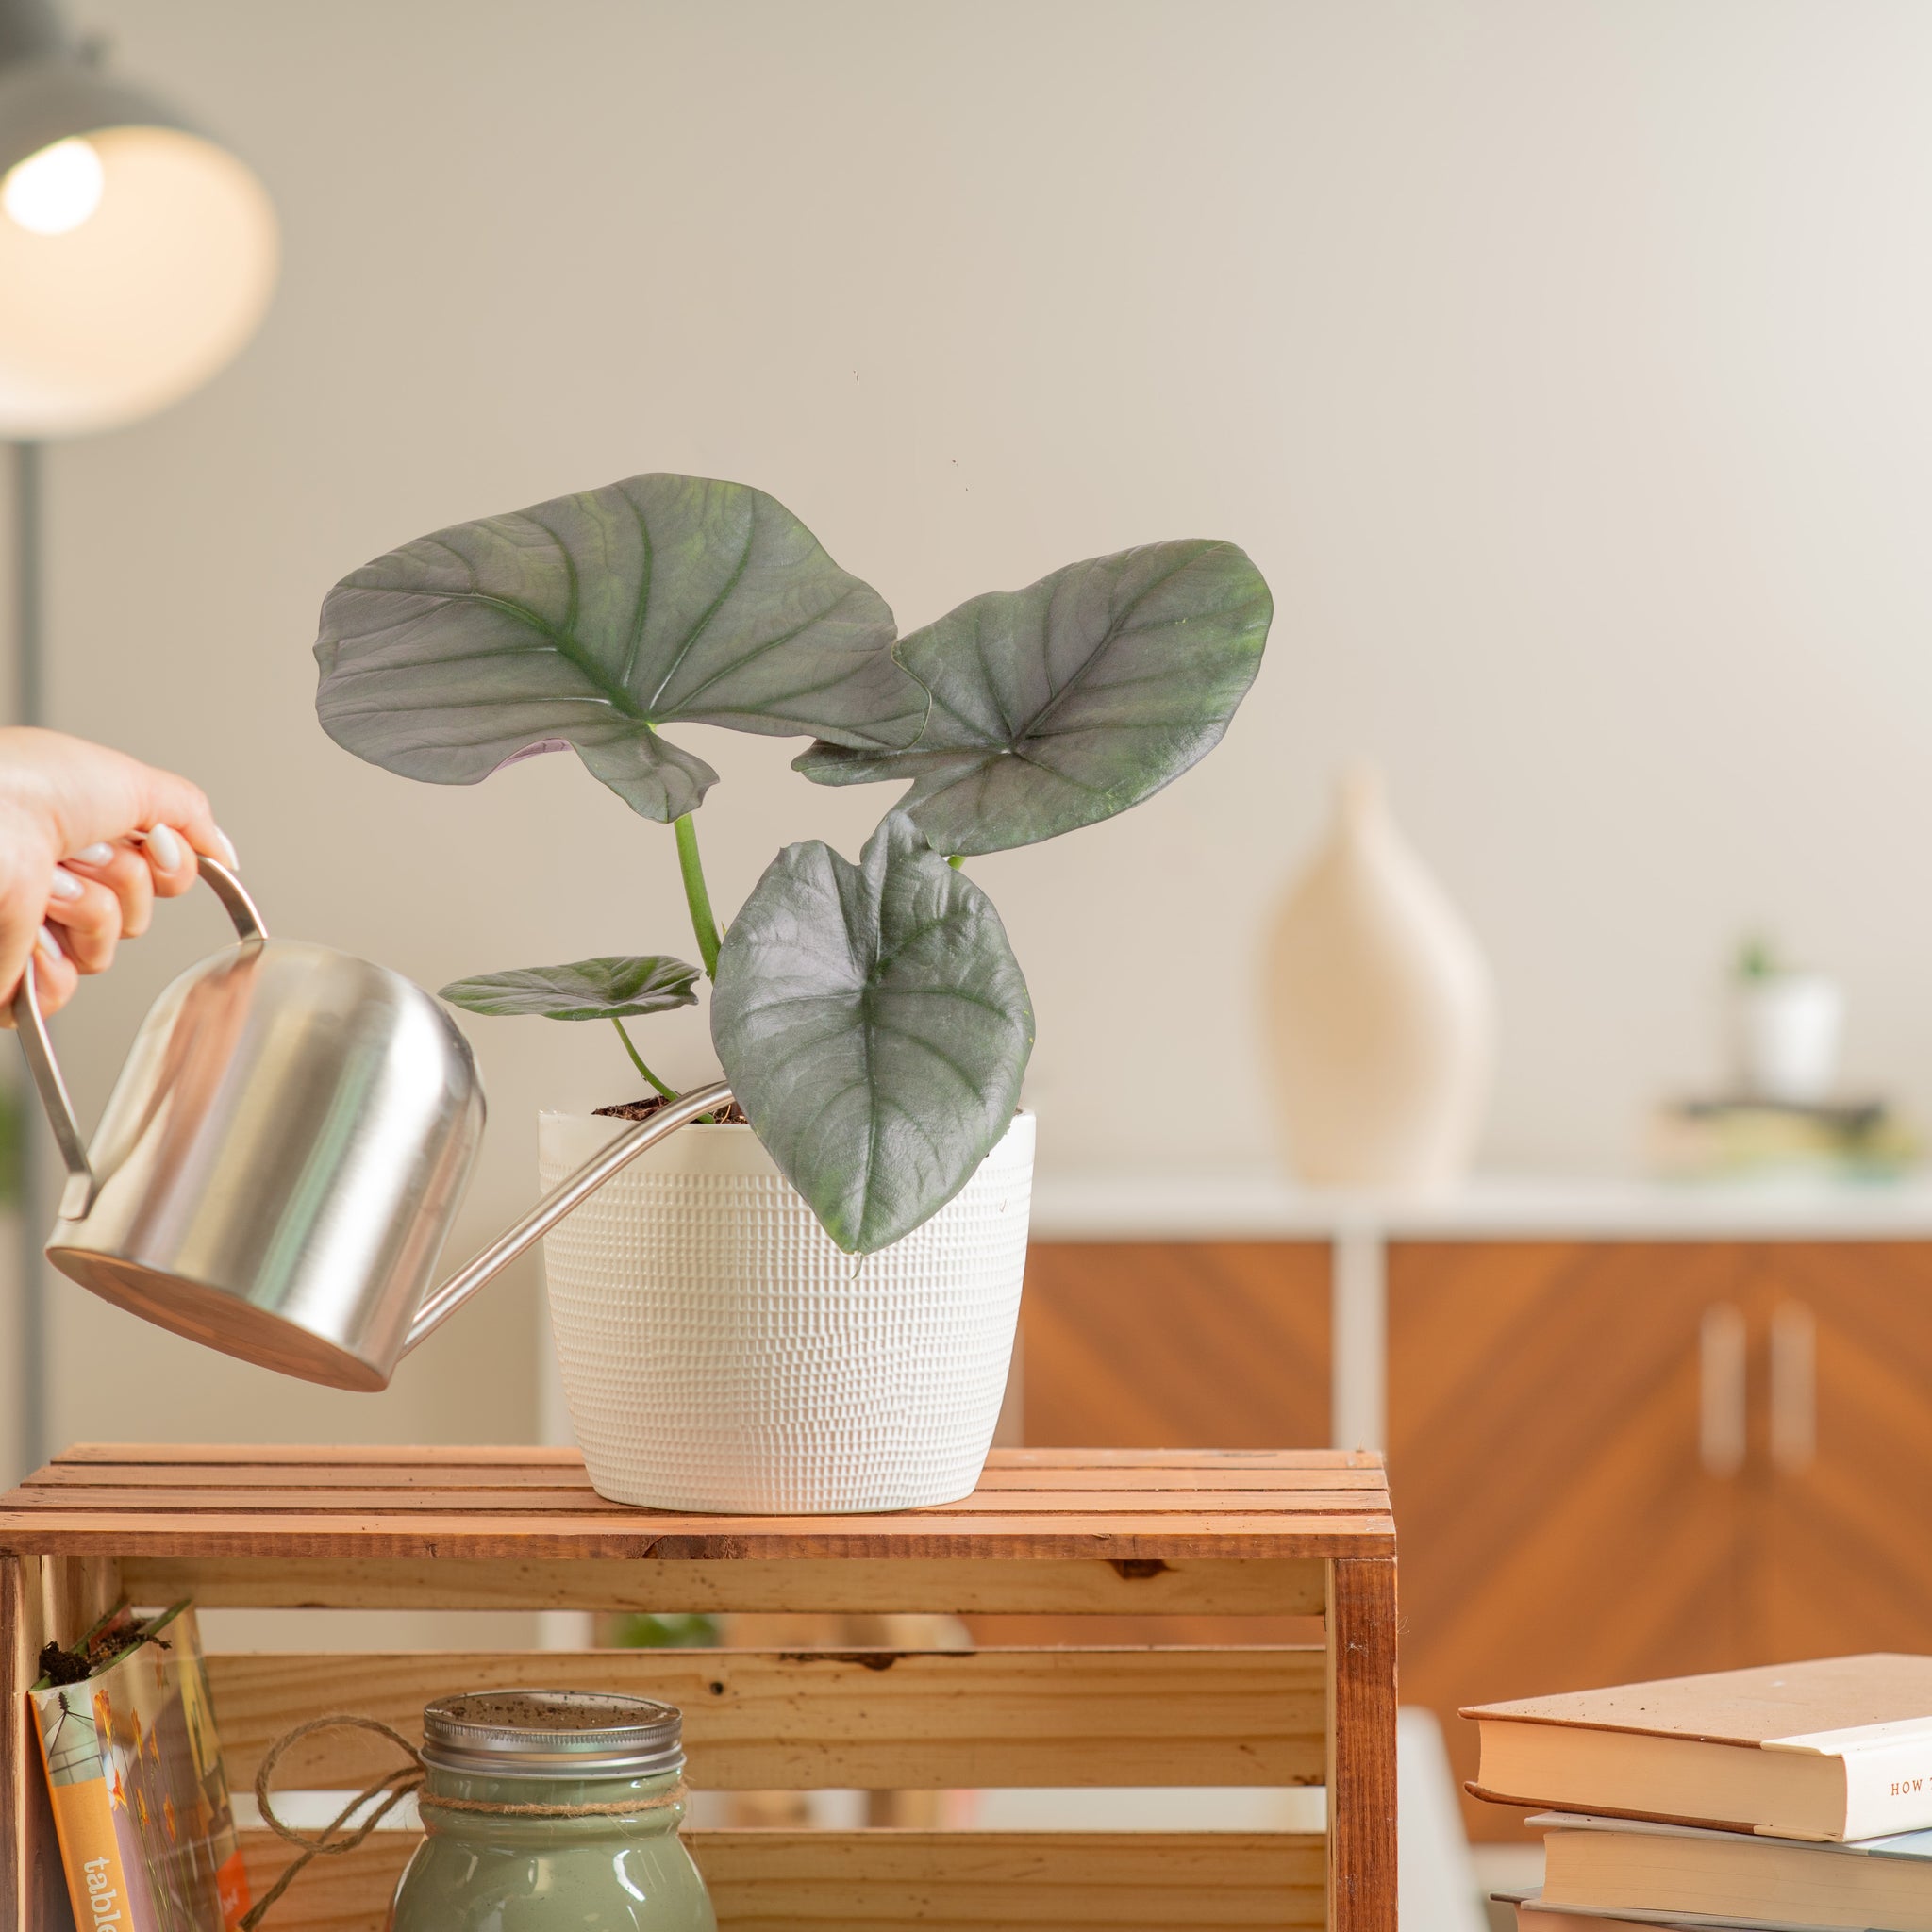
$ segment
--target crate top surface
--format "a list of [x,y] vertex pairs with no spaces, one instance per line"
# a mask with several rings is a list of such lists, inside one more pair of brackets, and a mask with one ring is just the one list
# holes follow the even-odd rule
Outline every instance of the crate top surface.
[[835,1516],[734,1516],[647,1509],[607,1502],[592,1491],[576,1449],[508,1447],[75,1445],[0,1500],[0,1550],[37,1555],[724,1559],[843,1557],[1108,1558],[1121,1560],[1392,1556],[1393,1530],[1381,1458],[1370,1453],[1328,1451],[994,1450],[973,1496],[944,1506],[901,1512]]

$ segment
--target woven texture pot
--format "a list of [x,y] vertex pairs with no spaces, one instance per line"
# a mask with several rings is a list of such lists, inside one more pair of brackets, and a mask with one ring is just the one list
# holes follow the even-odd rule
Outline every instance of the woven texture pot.
[[[952,1501],[970,1493],[984,1463],[1005,1391],[1024,1274],[1035,1137],[1033,1117],[1022,1113],[959,1194],[930,1221],[890,1248],[861,1258],[839,1251],[747,1126],[691,1125],[640,1157],[556,1227],[544,1243],[552,1321],[567,1402],[593,1487],[610,1500],[663,1508],[755,1513],[820,1513],[901,1509]],[[546,1189],[595,1153],[625,1123],[593,1115],[541,1114],[540,1165]]]

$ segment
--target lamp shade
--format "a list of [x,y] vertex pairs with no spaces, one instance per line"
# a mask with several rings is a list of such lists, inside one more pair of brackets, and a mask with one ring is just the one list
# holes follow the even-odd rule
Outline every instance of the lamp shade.
[[112,428],[150,415],[196,389],[236,355],[258,326],[273,289],[277,260],[277,227],[268,194],[246,166],[151,96],[103,75],[72,47],[44,0],[0,0],[0,438],[37,440]]

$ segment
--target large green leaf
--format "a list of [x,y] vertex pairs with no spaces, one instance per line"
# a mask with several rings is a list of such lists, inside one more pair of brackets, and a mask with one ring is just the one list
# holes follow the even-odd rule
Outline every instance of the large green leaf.
[[441,989],[441,998],[467,1010],[493,1016],[537,1015],[558,1020],[577,1021],[642,1015],[696,1004],[697,968],[669,956],[605,956],[561,965],[508,971],[459,979]]
[[1195,540],[1153,544],[1070,565],[1023,591],[980,595],[899,642],[892,653],[932,694],[925,730],[910,749],[877,751],[821,741],[793,761],[813,781],[833,786],[908,777],[915,782],[899,803],[937,850],[950,854],[985,853],[1033,842],[1105,819],[1145,799],[1191,766],[1216,744],[1257,674],[1274,608],[1267,584],[1243,551],[1229,542]]
[[771,864],[732,924],[721,951],[711,1010],[712,1035],[727,1079],[761,1141],[835,1241],[848,1252],[870,1253],[908,1234],[956,1195],[1011,1124],[1034,1033],[1030,998],[996,912],[983,891],[937,855],[903,816],[892,815],[876,830],[855,867],[819,841],[790,846]]
[[328,734],[363,758],[408,776],[441,783],[473,783],[531,750],[575,746],[591,771],[644,816],[666,822],[695,808],[718,774],[702,759],[661,738],[657,727],[679,720],[772,735],[809,734],[848,747],[909,744],[924,718],[925,694],[890,658],[894,620],[877,592],[836,565],[803,525],[773,497],[742,485],[657,473],[441,531],[385,555],[344,578],[325,598],[315,653],[321,669],[317,711]]

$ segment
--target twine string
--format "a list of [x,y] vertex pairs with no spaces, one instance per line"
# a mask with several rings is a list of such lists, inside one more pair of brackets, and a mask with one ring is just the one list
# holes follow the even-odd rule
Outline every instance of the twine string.
[[[312,1858],[350,1852],[364,1842],[391,1810],[407,1797],[422,1792],[427,1771],[419,1749],[392,1726],[365,1716],[339,1712],[312,1720],[279,1736],[261,1757],[253,1787],[261,1822],[299,1852],[241,1922],[240,1932],[252,1932]],[[275,1811],[270,1788],[274,1769],[289,1747],[312,1735],[335,1729],[358,1729],[374,1733],[393,1743],[409,1760],[375,1779],[316,1833],[306,1832],[287,1824]],[[604,1804],[515,1804],[440,1796],[421,1800],[436,1809],[497,1817],[541,1819],[635,1816],[670,1808],[683,1802],[687,1790],[681,1780],[665,1790]],[[364,1805],[375,1807],[355,1826],[347,1823]]]

